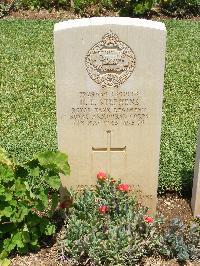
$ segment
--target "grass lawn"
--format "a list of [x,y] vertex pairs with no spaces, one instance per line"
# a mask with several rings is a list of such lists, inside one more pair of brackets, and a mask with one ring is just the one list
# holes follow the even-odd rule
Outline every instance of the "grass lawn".
[[[14,158],[18,161],[24,161],[31,157],[34,153],[48,149],[53,150],[57,148],[56,133],[55,98],[54,73],[53,34],[53,29],[54,21],[6,20],[0,20],[0,34],[1,32],[0,50],[0,145],[7,149]],[[178,190],[191,188],[192,175],[196,142],[196,138],[198,123],[200,112],[200,96],[198,84],[200,71],[198,63],[199,51],[199,23],[194,21],[185,21],[165,20],[168,32],[168,36],[166,62],[165,83],[164,102],[162,128],[161,158],[160,167],[160,191],[169,189]]]

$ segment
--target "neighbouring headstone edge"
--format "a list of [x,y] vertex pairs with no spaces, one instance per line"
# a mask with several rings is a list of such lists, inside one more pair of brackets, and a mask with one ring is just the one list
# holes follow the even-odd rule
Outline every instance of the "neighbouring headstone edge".
[[193,214],[195,217],[198,212],[197,202],[198,198],[198,184],[199,180],[198,179],[200,176],[200,124],[199,122],[199,126],[197,134],[197,141],[196,152],[194,168],[193,184],[192,193],[191,205],[193,213]]

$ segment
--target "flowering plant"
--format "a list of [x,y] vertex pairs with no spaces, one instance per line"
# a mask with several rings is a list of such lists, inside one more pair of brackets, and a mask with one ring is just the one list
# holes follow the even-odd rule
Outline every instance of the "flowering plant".
[[153,221],[154,221],[152,217],[145,216],[144,219],[145,222],[149,223],[153,223]]
[[100,181],[105,181],[107,178],[107,176],[105,172],[98,172],[97,175],[97,179]]
[[99,207],[99,212],[103,214],[107,212],[108,212],[109,208],[108,206],[104,205],[103,205]]
[[127,184],[119,184],[117,187],[118,190],[124,192],[128,192],[129,190],[129,185]]
[[137,204],[134,196],[130,189],[129,185],[108,176],[102,172],[97,173],[97,182],[96,189],[85,188],[80,192],[73,192],[73,203],[67,214],[66,226],[64,232],[64,238],[59,242],[61,243],[59,252],[63,261],[72,262],[73,265],[84,265],[88,263],[92,265],[133,265],[140,260],[143,255],[155,253],[157,247],[159,243],[159,236],[156,230],[156,226],[159,222],[158,218],[154,218],[147,216],[147,209]]

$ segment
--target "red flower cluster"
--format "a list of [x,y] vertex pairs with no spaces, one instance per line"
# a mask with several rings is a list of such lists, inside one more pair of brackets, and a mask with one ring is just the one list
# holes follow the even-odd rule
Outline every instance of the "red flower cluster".
[[107,176],[105,172],[101,172],[97,173],[97,179],[101,181],[105,181],[107,178]]
[[118,190],[124,192],[128,192],[129,190],[129,185],[127,184],[119,184],[117,187]]
[[105,205],[103,205],[99,207],[99,212],[103,214],[105,214],[107,211],[108,213],[109,207]]
[[153,221],[154,221],[152,217],[145,216],[144,219],[145,222],[149,223],[153,223]]

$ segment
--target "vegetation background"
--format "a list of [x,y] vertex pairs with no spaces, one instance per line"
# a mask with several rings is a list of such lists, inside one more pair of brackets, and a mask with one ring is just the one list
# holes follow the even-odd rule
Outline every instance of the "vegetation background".
[[152,12],[156,8],[162,9],[162,12],[168,15],[179,17],[198,15],[200,12],[200,0],[1,0],[0,7],[0,16],[4,16],[13,10],[26,9],[39,9],[44,8],[50,10],[53,8],[57,9],[61,9],[61,8],[66,10],[73,9],[73,11],[82,15],[95,16],[99,15],[106,10],[117,11],[120,15],[131,16],[135,16],[146,15]]

